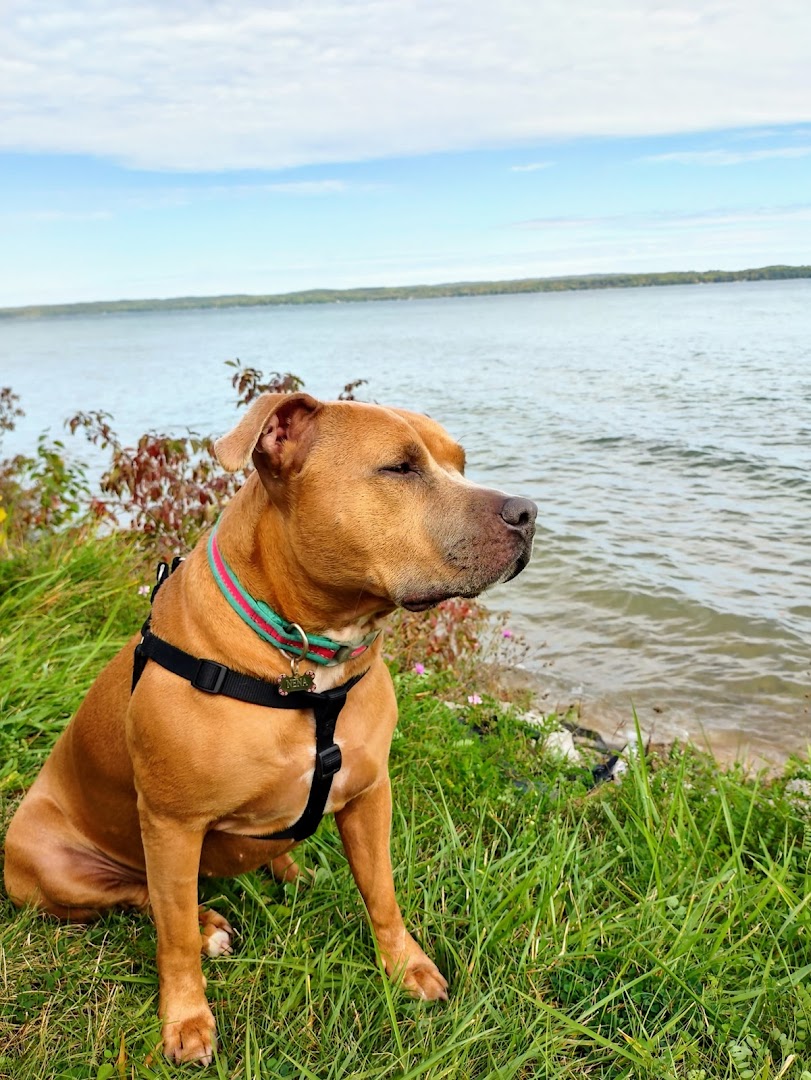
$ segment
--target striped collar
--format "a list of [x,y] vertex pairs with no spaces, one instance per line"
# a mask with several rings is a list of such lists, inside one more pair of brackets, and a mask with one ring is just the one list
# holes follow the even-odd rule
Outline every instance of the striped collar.
[[210,533],[207,549],[209,565],[215,580],[226,599],[234,610],[259,636],[284,652],[328,667],[337,665],[364,654],[380,634],[380,630],[373,630],[358,641],[340,642],[322,636],[305,634],[297,625],[284,619],[263,601],[254,599],[243,588],[223,557],[216,540],[216,525]]

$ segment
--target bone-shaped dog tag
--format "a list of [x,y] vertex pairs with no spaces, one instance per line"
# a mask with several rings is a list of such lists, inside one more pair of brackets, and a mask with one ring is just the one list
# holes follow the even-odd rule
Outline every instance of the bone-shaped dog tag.
[[307,671],[305,672],[279,676],[277,682],[279,693],[283,696],[287,696],[289,693],[298,691],[313,692],[315,684],[315,671]]

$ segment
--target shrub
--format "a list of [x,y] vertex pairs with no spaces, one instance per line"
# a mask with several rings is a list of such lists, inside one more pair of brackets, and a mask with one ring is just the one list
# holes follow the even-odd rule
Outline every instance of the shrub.
[[[9,546],[18,546],[26,540],[58,529],[75,520],[90,499],[90,491],[83,465],[66,458],[64,444],[58,440],[51,441],[43,433],[39,438],[34,456],[20,455],[0,461],[0,553],[7,551]],[[0,434],[14,429],[16,420],[25,414],[19,406],[19,398],[9,387],[0,388]]]

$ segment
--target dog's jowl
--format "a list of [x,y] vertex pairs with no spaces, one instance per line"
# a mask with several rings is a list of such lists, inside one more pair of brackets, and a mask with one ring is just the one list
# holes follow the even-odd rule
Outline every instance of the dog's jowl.
[[397,605],[419,612],[455,595],[470,597],[521,572],[530,557],[536,508],[532,502],[471,483],[463,477],[464,452],[436,422],[413,413],[355,402],[319,402],[305,394],[258,397],[235,428],[215,444],[216,455],[227,471],[256,466],[213,530],[172,573],[163,573],[148,625],[102,670],[11,822],[6,844],[6,885],[11,898],[62,918],[86,920],[115,905],[151,911],[156,924],[164,1053],[178,1061],[211,1060],[215,1022],[205,998],[200,956],[230,952],[231,928],[222,916],[198,908],[198,875],[229,876],[264,865],[288,881],[300,872],[290,852],[327,812],[334,814],[356,883],[363,897],[388,971],[423,1000],[446,998],[446,979],[406,930],[395,896],[389,852],[391,798],[387,761],[397,714],[391,678],[381,658],[380,629]]

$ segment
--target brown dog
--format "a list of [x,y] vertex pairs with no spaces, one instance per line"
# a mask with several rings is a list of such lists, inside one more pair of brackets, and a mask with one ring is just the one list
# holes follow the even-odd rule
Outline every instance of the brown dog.
[[[10,823],[6,844],[6,885],[11,898],[61,917],[85,920],[114,905],[150,909],[156,921],[164,1052],[177,1061],[211,1061],[215,1023],[204,994],[200,947],[209,956],[230,951],[230,927],[220,915],[198,909],[197,875],[230,876],[265,865],[288,881],[300,872],[289,853],[296,840],[256,838],[295,823],[307,803],[314,772],[313,710],[272,709],[204,690],[156,662],[148,662],[131,696],[136,636],[102,671]],[[351,643],[370,634],[397,605],[421,611],[451,596],[471,596],[520,572],[529,560],[536,509],[533,503],[469,483],[463,476],[464,453],[440,426],[423,416],[355,402],[319,403],[307,394],[261,396],[215,448],[223,468],[236,472],[252,458],[256,468],[224,512],[216,532],[219,549],[245,591],[311,634]],[[391,799],[387,760],[397,715],[392,683],[376,640],[342,663],[318,669],[314,689],[320,693],[367,672],[349,691],[334,734],[343,764],[333,778],[325,811],[334,813],[354,878],[364,899],[388,973],[400,975],[406,989],[425,999],[446,998],[446,980],[405,928],[394,891],[389,849]],[[155,598],[153,634],[195,657],[206,658],[270,682],[291,669],[289,659],[244,622],[214,578],[203,540]]]

